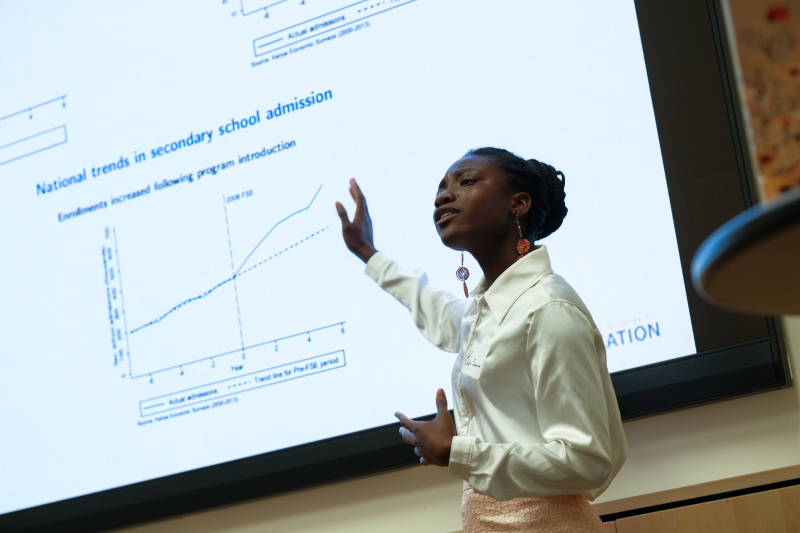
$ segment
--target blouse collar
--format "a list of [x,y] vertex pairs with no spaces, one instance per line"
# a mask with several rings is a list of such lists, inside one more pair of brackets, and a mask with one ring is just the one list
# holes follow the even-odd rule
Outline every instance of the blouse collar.
[[535,285],[542,279],[552,273],[549,257],[546,246],[541,245],[505,270],[487,290],[485,278],[482,277],[472,295],[477,300],[483,297],[498,323],[502,322],[513,304],[526,290]]

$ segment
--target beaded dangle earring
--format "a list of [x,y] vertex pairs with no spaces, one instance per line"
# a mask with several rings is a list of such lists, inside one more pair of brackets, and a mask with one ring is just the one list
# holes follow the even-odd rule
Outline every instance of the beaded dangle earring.
[[463,282],[464,293],[466,297],[469,297],[468,287],[467,286],[466,281],[469,277],[469,272],[467,268],[463,266],[464,264],[464,254],[462,250],[461,259],[461,267],[456,270],[456,275],[459,280]]
[[515,219],[518,229],[520,239],[519,240],[516,247],[517,252],[520,254],[516,261],[521,259],[531,248],[530,242],[526,239],[524,239],[522,233],[520,224],[517,215],[515,215]]

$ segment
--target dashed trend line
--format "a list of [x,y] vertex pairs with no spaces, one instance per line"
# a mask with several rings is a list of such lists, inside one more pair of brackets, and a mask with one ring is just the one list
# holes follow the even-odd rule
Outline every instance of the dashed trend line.
[[191,302],[204,298],[223,285],[232,281],[237,278],[277,257],[325,231],[330,227],[323,228],[263,260],[236,275],[221,282],[212,288],[197,296],[186,300],[171,309],[158,318],[132,330],[128,333],[132,334],[146,327],[159,323],[170,314]]
[[312,205],[323,185],[321,185],[307,206],[287,216],[275,224],[269,231],[259,242],[249,254],[233,276],[221,282],[199,295],[188,299],[175,306],[159,317],[143,325],[129,331],[131,335],[145,328],[159,323],[172,313],[192,302],[206,297],[220,287],[234,280],[238,277],[273,259],[324,231],[328,229],[328,227],[322,229],[310,235],[249,268],[243,272],[242,271],[247,262],[265,240],[278,226],[292,217],[309,209]]
[[160,322],[169,315],[184,306],[192,302],[206,297],[218,288],[234,279],[235,278],[231,277],[218,284],[212,288],[197,296],[186,300],[172,308],[161,316],[160,317],[130,331],[131,335],[132,334],[146,327],[156,324]]
[[267,262],[292,249],[302,243],[318,235],[328,229],[330,227],[325,227],[318,231],[293,244],[273,255],[252,266],[245,270],[240,272],[237,277],[241,276],[250,271]]

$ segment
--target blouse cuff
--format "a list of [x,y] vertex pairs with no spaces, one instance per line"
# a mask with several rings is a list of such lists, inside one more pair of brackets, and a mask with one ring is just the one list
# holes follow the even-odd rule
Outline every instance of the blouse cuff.
[[392,262],[386,255],[380,252],[376,252],[367,262],[365,271],[367,275],[377,282],[380,274],[388,264]]
[[448,470],[450,474],[466,481],[469,478],[471,458],[475,444],[475,437],[454,436],[452,441],[449,465]]

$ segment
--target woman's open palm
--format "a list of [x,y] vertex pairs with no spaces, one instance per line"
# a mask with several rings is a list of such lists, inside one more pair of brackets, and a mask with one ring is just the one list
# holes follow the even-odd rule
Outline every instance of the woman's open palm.
[[349,192],[356,204],[356,211],[351,223],[346,210],[341,202],[336,202],[336,209],[342,223],[343,238],[348,249],[366,263],[377,251],[374,246],[372,222],[368,210],[366,200],[354,178],[350,178]]

